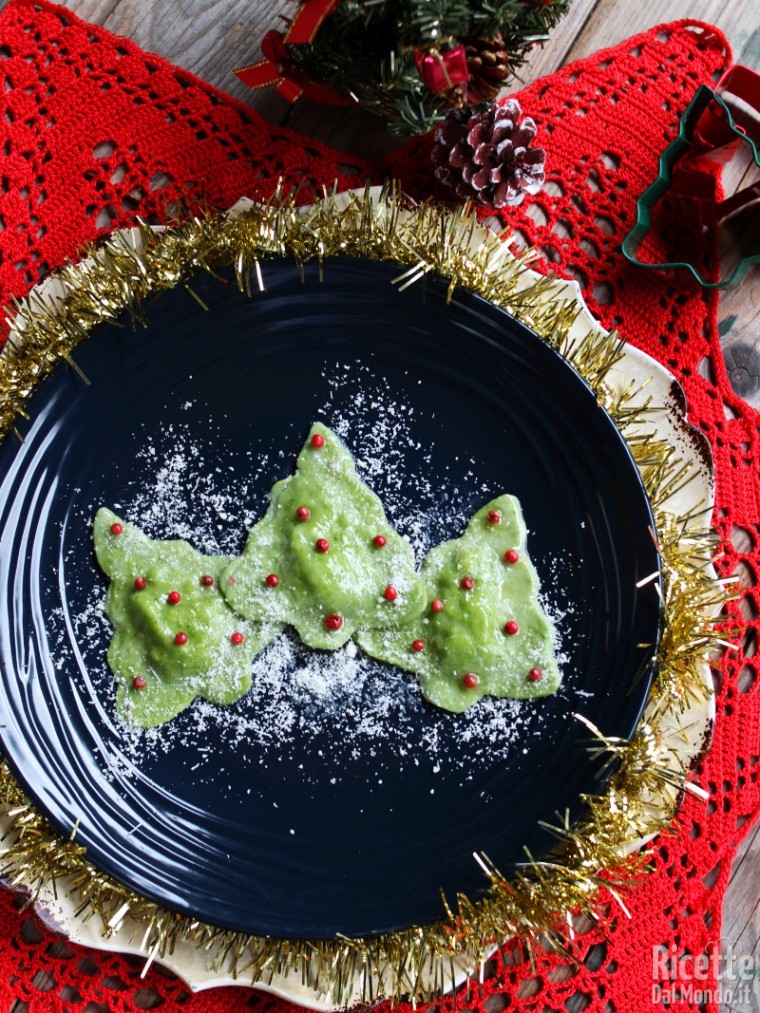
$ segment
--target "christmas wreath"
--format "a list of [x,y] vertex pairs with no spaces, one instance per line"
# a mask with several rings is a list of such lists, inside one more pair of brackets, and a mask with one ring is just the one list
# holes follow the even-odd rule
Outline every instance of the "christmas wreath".
[[292,102],[301,95],[320,101],[359,104],[380,115],[394,132],[426,133],[441,122],[450,108],[482,110],[527,59],[532,48],[548,39],[549,33],[569,8],[568,0],[322,0],[304,0],[296,8],[286,34],[270,30],[262,43],[263,60],[235,71],[242,80],[253,87],[273,85]]

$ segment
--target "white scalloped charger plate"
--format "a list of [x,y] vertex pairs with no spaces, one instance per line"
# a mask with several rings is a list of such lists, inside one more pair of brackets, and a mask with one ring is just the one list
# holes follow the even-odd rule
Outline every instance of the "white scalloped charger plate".
[[[674,446],[690,471],[690,481],[682,486],[665,506],[675,514],[704,512],[705,524],[709,523],[714,501],[714,487],[708,447],[704,437],[687,423],[684,394],[670,374],[652,358],[633,348],[626,348],[620,363],[608,374],[607,382],[618,391],[632,389],[634,401],[662,406],[662,411],[648,414],[641,426],[654,437],[664,439]],[[179,942],[172,953],[161,958],[162,964],[177,974],[195,991],[218,986],[238,984],[251,985],[310,1009],[329,1010],[336,1006],[330,994],[304,984],[298,972],[262,981],[245,981],[214,965],[219,955],[212,949],[203,949],[190,942]],[[146,956],[146,971],[151,959],[145,949],[144,932],[132,922],[124,921],[119,929],[105,936],[98,918],[83,919],[75,914],[81,900],[76,893],[66,894],[59,882],[57,892],[47,885],[39,894],[35,908],[45,924],[77,943],[109,952],[131,953]],[[706,661],[702,667],[705,685],[709,692],[703,701],[690,701],[681,713],[670,714],[660,721],[660,728],[676,762],[686,771],[708,744],[714,718],[714,703],[709,666]],[[603,330],[586,309],[578,286],[574,282],[555,281],[547,291],[545,298],[571,300],[579,306],[579,316],[571,336],[579,340],[588,330]],[[41,298],[54,299],[58,293],[55,278],[37,287]],[[456,979],[463,981],[474,969],[461,961]],[[354,993],[358,1002],[362,996],[362,980],[357,976]],[[233,213],[250,204],[242,199],[233,209]],[[476,234],[473,238],[473,249],[482,241]],[[134,234],[126,232],[127,239],[134,240]],[[531,279],[526,277],[524,284],[529,286]],[[338,199],[349,201],[349,194]],[[379,191],[372,195],[377,200]]]

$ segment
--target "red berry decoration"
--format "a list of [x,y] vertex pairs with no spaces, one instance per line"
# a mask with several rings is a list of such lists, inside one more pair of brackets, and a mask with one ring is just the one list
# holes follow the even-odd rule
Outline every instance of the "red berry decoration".
[[123,534],[123,527],[119,522],[114,522],[110,528],[111,533],[116,536]]
[[384,598],[388,601],[393,601],[397,598],[398,594],[397,590],[391,584],[385,588],[384,594]]
[[441,612],[444,606],[443,603],[440,599],[434,599],[431,603],[431,610],[434,612]]
[[181,601],[181,595],[178,591],[174,590],[169,593],[167,597],[167,603],[173,606],[177,604]]
[[506,563],[511,564],[516,563],[519,559],[519,554],[516,549],[511,549],[506,551],[503,558]]
[[269,587],[272,588],[279,586],[280,581],[279,577],[276,574],[272,573],[266,576],[264,583]]
[[331,631],[337,631],[343,626],[343,617],[339,614],[329,614],[324,620],[324,624],[327,629]]
[[309,520],[311,516],[311,512],[306,506],[301,506],[296,509],[295,515],[297,520],[303,522]]
[[188,641],[188,635],[184,632],[180,631],[175,635],[174,642],[179,646],[184,646]]
[[507,621],[504,626],[504,631],[506,634],[511,636],[517,634],[519,630],[519,626],[517,622],[513,620]]
[[497,510],[490,510],[487,516],[487,522],[494,525],[501,523],[502,517],[501,511]]
[[206,574],[206,575],[201,576],[200,581],[201,586],[206,587],[212,587],[214,584],[214,578],[210,575]]
[[536,682],[540,680],[542,676],[542,673],[540,669],[535,667],[529,671],[528,676],[529,681]]
[[477,675],[473,673],[466,673],[462,678],[462,684],[464,688],[469,689],[473,689],[479,685],[479,679]]
[[475,582],[472,577],[465,577],[461,579],[460,584],[461,588],[467,591],[473,590]]
[[376,535],[373,540],[373,544],[378,548],[383,548],[386,544],[386,538],[381,535]]
[[325,444],[325,439],[321,434],[317,433],[312,436],[311,443],[312,447],[316,449],[321,449]]
[[425,646],[425,641],[421,639],[413,641],[411,646],[413,651],[419,653],[423,651]]
[[133,685],[134,689],[138,690],[142,690],[147,686],[147,682],[145,678],[140,675],[136,675],[133,680]]
[[235,578],[231,577],[228,578],[228,583],[229,585],[233,585],[236,583]]
[[243,633],[239,632],[233,632],[230,637],[230,640],[232,644],[237,646],[243,643],[245,638]]
[[144,590],[147,586],[147,579],[143,576],[138,576],[134,582],[135,589],[140,590]]
[[315,546],[316,550],[321,553],[327,553],[329,549],[329,543],[327,539],[321,538],[316,541]]

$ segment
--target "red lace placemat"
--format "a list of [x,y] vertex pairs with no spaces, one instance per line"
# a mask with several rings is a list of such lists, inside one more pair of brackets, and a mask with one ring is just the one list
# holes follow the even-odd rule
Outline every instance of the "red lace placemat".
[[[722,898],[733,852],[760,804],[760,684],[757,657],[760,551],[759,417],[730,389],[718,340],[714,301],[705,301],[693,283],[629,268],[617,250],[633,219],[635,198],[656,173],[657,153],[674,134],[678,118],[698,83],[713,79],[731,58],[724,38],[707,26],[683,22],[661,27],[568,67],[522,91],[519,101],[540,126],[550,158],[547,188],[529,205],[504,216],[561,273],[578,278],[594,313],[671,368],[686,389],[694,422],[707,434],[715,453],[718,503],[715,522],[723,543],[725,572],[741,572],[749,586],[731,612],[742,610],[752,624],[744,649],[727,656],[719,668],[718,720],[713,748],[698,770],[698,781],[711,793],[708,805],[689,798],[672,833],[658,841],[647,886],[625,897],[631,918],[612,902],[606,927],[582,932],[568,957],[546,956],[532,968],[509,953],[497,958],[487,982],[444,1006],[490,1013],[564,1008],[572,995],[590,1013],[642,1010],[653,1007],[653,953],[698,955],[712,950],[720,938]],[[413,195],[430,193],[429,140],[414,141],[381,164],[370,164],[265,122],[257,114],[188,74],[42,0],[12,0],[0,16],[0,152],[0,303],[20,294],[104,230],[132,223],[136,215],[160,222],[172,206],[189,198],[226,208],[240,195],[268,196],[280,179],[301,184],[303,201],[337,178],[342,189],[394,174]],[[215,989],[192,996],[183,984],[153,968],[140,979],[141,962],[67,945],[18,910],[19,899],[6,892],[0,894],[0,1006],[4,1012],[20,999],[29,1011],[131,1011],[161,1002],[161,1009],[232,1013],[255,1006],[286,1009],[288,1005],[244,988]],[[741,528],[749,548],[740,554],[732,545],[732,535]],[[690,994],[679,1008],[696,1011],[699,996]],[[701,989],[715,988],[713,961]]]

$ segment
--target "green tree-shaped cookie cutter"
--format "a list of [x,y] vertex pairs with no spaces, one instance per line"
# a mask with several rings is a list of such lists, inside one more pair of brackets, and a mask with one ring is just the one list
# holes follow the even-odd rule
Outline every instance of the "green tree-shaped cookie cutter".
[[[652,227],[652,209],[673,185],[674,171],[679,161],[690,154],[706,154],[737,139],[749,146],[755,165],[760,167],[760,155],[756,143],[735,120],[731,110],[720,95],[730,93],[755,110],[760,109],[760,75],[742,65],[735,65],[728,70],[713,89],[704,85],[699,88],[681,117],[678,135],[659,157],[658,177],[637,200],[637,222],[622,242],[622,251],[627,260],[637,266],[662,270],[687,269],[702,287],[710,289],[728,287],[739,283],[751,263],[760,260],[760,250],[741,259],[728,278],[717,281],[707,281],[692,262],[686,261],[655,263],[639,260],[636,254]],[[716,225],[750,203],[757,201],[760,210],[760,181],[713,205]],[[710,118],[709,143],[705,146],[705,137],[697,137],[697,124],[712,104],[714,115]]]

